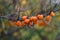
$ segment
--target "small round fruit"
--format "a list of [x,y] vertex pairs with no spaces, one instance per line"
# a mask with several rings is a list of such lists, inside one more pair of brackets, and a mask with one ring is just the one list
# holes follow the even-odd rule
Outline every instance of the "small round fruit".
[[38,15],[37,18],[41,20],[43,19],[43,15]]
[[52,11],[50,14],[50,16],[55,16],[55,13]]
[[50,21],[51,20],[51,16],[49,15],[47,16],[46,17],[46,21]]
[[25,19],[24,21],[27,25],[30,21],[29,19]]
[[23,20],[21,23],[21,26],[24,26],[25,24]]
[[41,26],[45,26],[45,22],[42,20],[40,20],[38,24]]
[[19,21],[17,21],[16,24],[17,26],[21,26],[21,22]]
[[36,22],[37,21],[37,17],[36,16],[32,16],[30,19],[31,21]]
[[33,17],[34,16],[30,17],[30,21],[33,21]]
[[27,16],[23,16],[22,19],[23,20],[27,19]]

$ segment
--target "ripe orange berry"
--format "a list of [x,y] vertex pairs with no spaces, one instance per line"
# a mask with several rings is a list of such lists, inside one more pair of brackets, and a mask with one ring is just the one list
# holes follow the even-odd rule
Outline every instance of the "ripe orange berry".
[[21,22],[19,21],[17,21],[16,24],[17,26],[21,26]]
[[50,14],[50,16],[55,16],[54,12],[52,11]]
[[30,20],[32,21],[33,20],[33,16],[29,18],[31,19]]
[[37,18],[41,20],[43,19],[43,15],[38,15]]
[[41,26],[45,26],[45,22],[42,20],[41,20],[37,23]]
[[27,19],[27,16],[23,16],[22,19],[23,20]]
[[27,25],[30,21],[29,19],[25,19],[24,21]]
[[51,16],[49,15],[47,16],[46,17],[46,21],[50,21],[51,20]]
[[21,26],[24,26],[25,24],[23,20],[21,23]]
[[34,23],[35,22],[37,21],[37,17],[35,15],[33,18]]
[[36,22],[37,21],[37,17],[36,16],[32,16],[30,19],[31,21]]

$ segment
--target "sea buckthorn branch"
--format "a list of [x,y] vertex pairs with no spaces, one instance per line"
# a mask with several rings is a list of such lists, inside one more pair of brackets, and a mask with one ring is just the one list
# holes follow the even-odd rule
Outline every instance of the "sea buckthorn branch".
[[[20,21],[21,20],[17,20],[16,24],[19,26],[22,26],[20,25],[22,21],[25,23],[25,24],[29,24],[31,21],[35,24],[39,19],[38,20],[36,16],[33,16],[30,18],[28,20],[26,16],[23,16],[22,19],[24,20]],[[51,18],[51,15],[54,16],[52,13],[50,16],[49,14],[46,18],[46,21],[49,22]],[[40,16],[41,16],[41,15],[40,14]],[[41,18],[40,17],[40,19],[41,19]]]
[[[31,21],[35,24],[38,20],[42,20],[44,18],[43,15],[39,15],[37,16],[33,16],[29,18],[26,17],[28,16],[23,16],[22,19],[18,19],[20,18],[18,16],[16,23],[17,21],[18,26],[20,22],[24,22],[26,24],[30,23]],[[52,11],[51,14],[47,16],[46,17],[46,21],[48,21],[49,22],[51,18],[51,16],[55,16],[55,15]],[[5,16],[4,15],[4,17],[5,17]],[[13,19],[12,18],[12,20],[13,20]]]
[[[23,23],[23,26],[27,24],[32,21],[33,22],[33,24],[31,24],[31,25],[35,24],[38,20],[41,20],[40,22],[39,25],[44,25],[46,22],[45,22],[42,20],[44,15],[43,15],[43,13],[42,13],[43,11],[42,11],[41,14],[38,15],[38,16],[34,16],[32,18],[31,17],[29,19],[26,18],[26,16],[24,16],[22,19],[21,18],[20,19],[18,14],[18,18],[16,19],[15,25],[19,26],[19,27],[22,26]],[[50,12],[50,14],[48,16],[45,16],[46,17],[46,20],[48,23],[51,20],[51,16],[55,16],[54,12],[52,11],[52,12]],[[10,15],[11,18],[12,18],[12,20],[9,21],[12,21],[14,17],[14,15],[13,15],[12,16]],[[9,16],[1,16],[1,17],[5,17],[5,18]],[[7,19],[10,19],[10,18],[7,18]],[[13,22],[10,22],[14,24]],[[21,21],[21,20],[23,20]],[[11,25],[12,26],[12,24]],[[50,10],[49,10],[50,11]],[[45,13],[45,12],[44,12]],[[12,17],[13,17],[13,18]],[[38,18],[37,18],[38,17]],[[15,19],[14,19],[15,20]],[[30,24],[29,25],[30,25]]]
[[[12,26],[12,27],[16,25],[18,28],[17,28],[17,32],[19,30],[19,28],[21,28],[21,27],[25,27],[25,26],[28,27],[29,26],[29,27],[34,27],[35,24],[38,24],[39,26],[46,26],[46,25],[49,25],[51,20],[51,18],[52,16],[55,16],[54,11],[53,10],[51,11],[51,10],[48,11],[48,15],[46,15],[46,16],[44,15],[45,14],[45,11],[44,10],[41,11],[40,14],[37,15],[37,16],[33,16],[29,18],[28,16],[24,16],[21,18],[19,17],[19,13],[18,13],[18,15],[15,14],[8,14],[7,16],[1,16],[1,18],[7,18],[9,21],[9,25]],[[20,7],[18,12],[20,12],[21,11],[20,8]],[[15,19],[15,16],[18,16],[17,18]],[[16,30],[11,33],[15,32]],[[44,16],[46,17],[44,18]],[[35,9],[33,10],[34,11]],[[23,11],[23,10],[22,10]],[[47,13],[47,12],[46,13]],[[50,14],[49,13],[50,13]],[[45,18],[46,18],[46,19]],[[45,20],[44,19],[45,19]],[[15,21],[14,20],[15,20]],[[13,22],[14,21],[14,22]]]
[[[35,25],[35,23],[36,21],[43,18],[43,15],[41,14],[37,16],[39,17],[37,18],[36,16],[32,16],[32,17],[29,21],[25,15],[23,18],[21,19],[23,19],[25,24],[27,23],[28,25],[28,22],[32,20]],[[52,13],[50,14],[51,15],[46,17],[46,21],[50,21],[50,16],[53,16],[55,16],[53,12],[50,12]],[[20,24],[22,23],[20,22],[21,20],[19,20],[19,16],[18,14],[18,19],[16,23],[17,23],[18,26],[22,26]],[[14,16],[13,14],[12,17]],[[43,24],[42,22],[41,24]],[[12,18],[12,20],[13,20],[13,19]]]

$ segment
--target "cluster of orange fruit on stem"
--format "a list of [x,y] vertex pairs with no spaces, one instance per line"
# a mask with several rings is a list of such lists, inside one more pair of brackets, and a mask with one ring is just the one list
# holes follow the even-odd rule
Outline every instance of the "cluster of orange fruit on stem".
[[41,26],[44,26],[48,23],[45,23],[50,21],[52,16],[55,16],[54,12],[51,12],[50,14],[45,17],[45,20],[46,22],[43,21],[43,17],[44,18],[42,14],[35,16],[33,16],[28,19],[27,16],[23,16],[22,19],[22,21],[18,20],[15,22],[10,21],[10,23],[9,21],[10,26],[17,25],[15,26],[21,27],[27,24],[28,25],[30,26],[34,24],[37,24]]

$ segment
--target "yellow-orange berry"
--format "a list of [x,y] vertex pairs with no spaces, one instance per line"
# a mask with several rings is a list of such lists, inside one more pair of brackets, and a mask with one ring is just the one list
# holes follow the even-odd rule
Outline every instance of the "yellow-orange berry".
[[47,16],[46,17],[46,21],[50,21],[51,20],[51,16],[49,15]]
[[27,25],[30,21],[29,19],[25,19],[24,21]]
[[23,20],[27,19],[27,16],[23,16],[22,19]]
[[55,16],[55,13],[52,11],[50,14],[50,16]]
[[30,19],[31,21],[36,22],[38,20],[36,16],[32,16]]
[[41,19],[39,20],[43,19],[43,15],[38,15],[38,17],[37,15],[38,19]]
[[45,22],[42,20],[41,20],[37,23],[41,26],[45,26]]
[[17,20],[16,25],[20,27],[21,26],[21,22],[19,20],[18,22]]
[[21,26],[24,26],[25,24],[25,22],[23,20],[21,23]]

